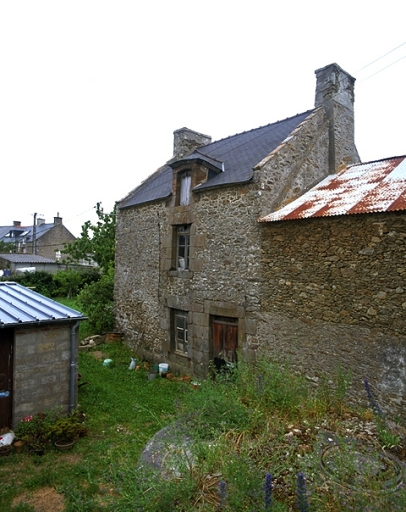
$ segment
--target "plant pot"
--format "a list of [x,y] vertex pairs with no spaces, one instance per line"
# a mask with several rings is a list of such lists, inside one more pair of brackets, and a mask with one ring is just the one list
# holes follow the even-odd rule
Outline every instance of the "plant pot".
[[18,440],[14,442],[14,449],[17,454],[19,454],[23,452],[25,444],[25,442],[21,440]]
[[148,380],[151,381],[156,379],[157,373],[153,372],[149,372],[148,375]]
[[66,451],[71,449],[75,443],[75,441],[71,440],[58,440],[54,442],[56,448],[61,451]]
[[6,456],[10,455],[10,454],[12,450],[12,445],[5,445],[0,447],[0,456]]

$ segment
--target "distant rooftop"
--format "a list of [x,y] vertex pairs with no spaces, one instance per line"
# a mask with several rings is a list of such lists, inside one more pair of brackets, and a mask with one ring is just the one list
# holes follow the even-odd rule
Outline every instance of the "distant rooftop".
[[406,156],[399,156],[366,163],[351,165],[336,174],[329,176],[307,192],[282,208],[260,219],[259,222],[268,222],[319,217],[380,212],[406,210]]
[[16,283],[11,282],[0,282],[0,328],[28,324],[38,324],[54,322],[81,320],[87,319],[81,313]]
[[0,253],[0,258],[9,262],[14,263],[55,263],[55,260],[32,254],[10,253]]

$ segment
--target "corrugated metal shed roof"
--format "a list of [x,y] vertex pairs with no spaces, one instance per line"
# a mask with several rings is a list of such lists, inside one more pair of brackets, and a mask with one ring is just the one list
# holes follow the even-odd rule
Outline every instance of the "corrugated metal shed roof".
[[330,216],[402,210],[406,210],[406,155],[387,159],[349,166],[335,175],[330,175],[313,188],[291,203],[279,210],[259,219],[260,222],[266,222]]
[[12,253],[2,253],[0,256],[1,259],[14,263],[55,263],[55,260],[54,260],[37,255],[30,254]]
[[[282,143],[314,110],[313,109],[284,120],[225,138],[200,147],[185,158],[181,159],[181,162],[204,159],[222,171],[214,175],[204,183],[195,188],[194,191],[220,186],[247,182],[252,178],[253,168]],[[119,208],[125,208],[169,197],[172,192],[172,183],[173,171],[170,166],[176,166],[176,161],[172,161],[160,168],[123,199]]]
[[63,305],[14,282],[0,282],[0,327],[9,327],[17,325],[28,324],[50,323],[58,321],[83,320],[86,318],[79,312]]

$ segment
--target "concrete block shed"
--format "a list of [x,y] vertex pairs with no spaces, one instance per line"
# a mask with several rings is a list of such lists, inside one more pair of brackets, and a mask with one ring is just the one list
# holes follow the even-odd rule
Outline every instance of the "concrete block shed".
[[33,291],[14,282],[0,282],[0,430],[14,427],[25,416],[47,411],[58,407],[68,413],[77,406],[77,361],[78,329],[80,321],[86,319],[81,313]]

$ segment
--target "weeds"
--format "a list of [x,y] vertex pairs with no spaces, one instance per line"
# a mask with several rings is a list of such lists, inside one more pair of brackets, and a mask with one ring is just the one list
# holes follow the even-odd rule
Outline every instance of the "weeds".
[[[44,456],[35,459],[26,453],[0,458],[0,511],[31,510],[29,502],[13,507],[13,498],[50,485],[65,497],[66,511],[109,510],[113,512],[175,510],[184,512],[253,511],[289,512],[294,510],[317,512],[337,512],[343,510],[406,510],[406,495],[400,484],[404,478],[403,469],[394,459],[386,458],[382,448],[398,441],[385,436],[390,432],[395,435],[386,416],[383,425],[387,432],[369,440],[368,450],[362,451],[359,445],[349,443],[346,422],[349,415],[357,420],[357,412],[349,410],[345,403],[345,392],[350,378],[339,370],[333,378],[321,379],[318,390],[296,374],[271,362],[261,361],[253,366],[242,363],[229,375],[205,381],[196,389],[188,383],[159,378],[148,383],[146,370],[129,370],[128,365],[133,352],[119,345],[98,346],[104,356],[99,361],[90,353],[80,353],[80,372],[89,384],[79,389],[80,407],[86,412],[88,435],[79,439],[72,451],[65,455],[47,448]],[[139,462],[146,445],[156,432],[168,425],[179,425],[179,430],[170,444],[163,446],[161,457],[164,468]],[[101,364],[104,357],[112,358],[116,366],[107,369]],[[333,440],[326,443],[335,447],[326,451],[323,434]],[[189,441],[183,445],[185,432]]]

